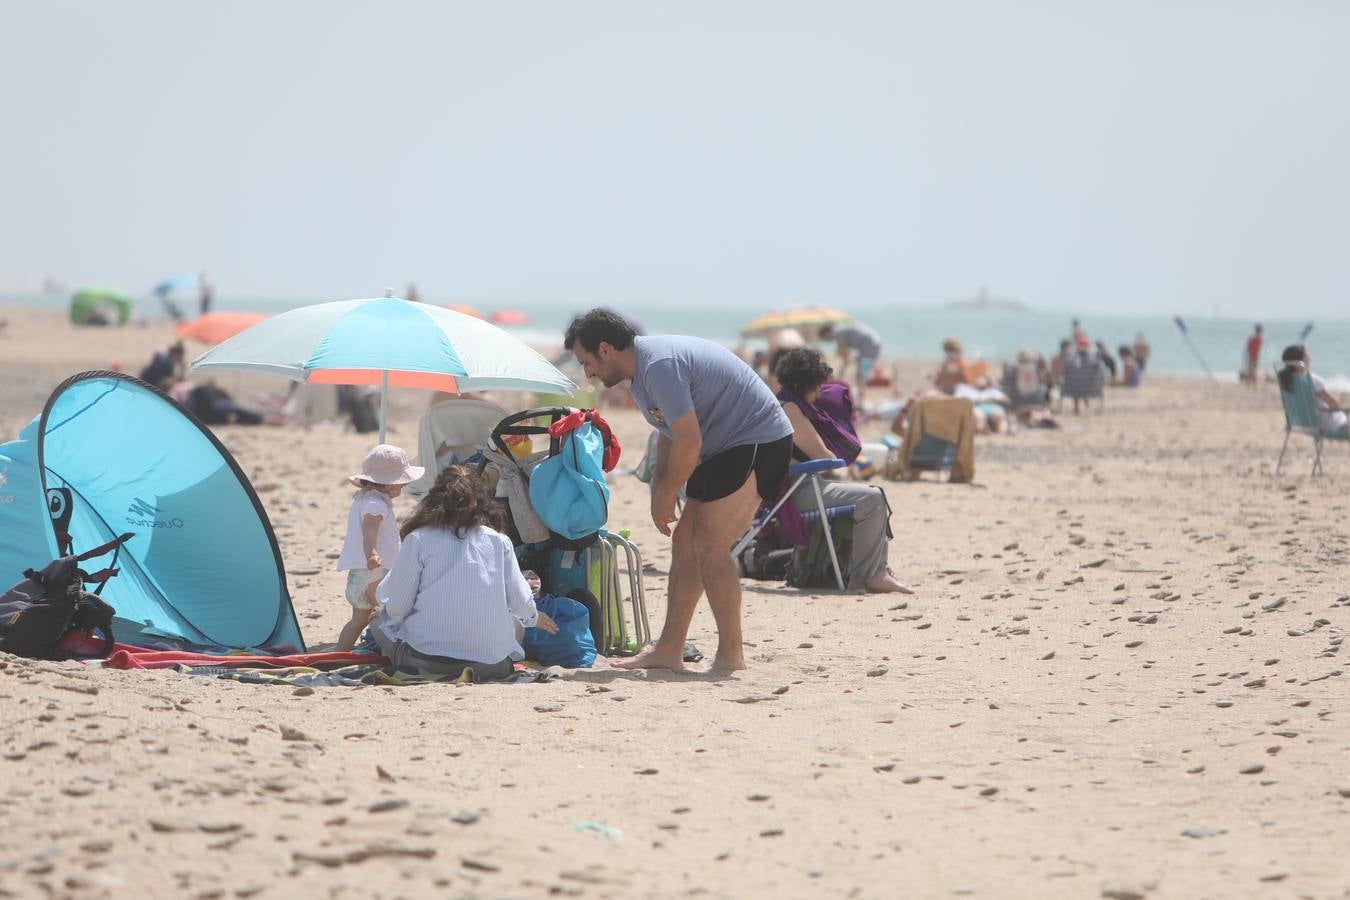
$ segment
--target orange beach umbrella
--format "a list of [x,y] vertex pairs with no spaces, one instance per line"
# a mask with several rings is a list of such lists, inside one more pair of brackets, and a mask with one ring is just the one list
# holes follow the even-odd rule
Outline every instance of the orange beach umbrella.
[[178,324],[175,335],[181,339],[188,339],[211,345],[218,344],[264,320],[268,317],[258,313],[225,311],[207,313],[190,321]]

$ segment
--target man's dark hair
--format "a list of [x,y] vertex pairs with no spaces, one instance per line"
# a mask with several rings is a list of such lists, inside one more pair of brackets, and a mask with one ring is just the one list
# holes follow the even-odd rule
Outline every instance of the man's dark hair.
[[625,350],[631,345],[636,334],[633,328],[623,317],[612,311],[597,307],[575,318],[567,328],[564,338],[564,348],[570,352],[578,341],[589,353],[596,354],[601,342],[608,343],[617,350]]
[[821,341],[828,341],[833,337],[834,331],[834,326],[828,323],[821,326],[818,330],[818,335]]
[[832,368],[827,364],[823,355],[813,348],[792,348],[783,353],[774,371],[782,387],[801,397],[826,382],[833,373]]

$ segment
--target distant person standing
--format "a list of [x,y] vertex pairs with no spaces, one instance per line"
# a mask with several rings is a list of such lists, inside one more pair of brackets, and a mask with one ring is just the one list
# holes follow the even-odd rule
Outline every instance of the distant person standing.
[[1140,372],[1146,370],[1152,348],[1142,332],[1137,333],[1132,347],[1134,360]]
[[1254,325],[1253,333],[1249,336],[1246,345],[1244,367],[1240,376],[1241,381],[1252,385],[1256,384],[1263,338],[1263,329],[1260,323]]
[[422,298],[416,284],[410,282],[405,293],[405,299],[411,302],[421,302]]
[[1086,333],[1081,324],[1079,319],[1075,318],[1071,320],[1071,339],[1076,345],[1080,338],[1086,338]]
[[207,314],[210,310],[213,303],[214,295],[214,289],[205,272],[199,274],[199,311],[201,315]]
[[839,376],[847,383],[850,359],[855,358],[857,395],[860,401],[881,352],[881,337],[873,328],[857,321],[852,321],[840,326],[827,324],[820,328],[819,336],[822,341],[835,340],[841,361]]

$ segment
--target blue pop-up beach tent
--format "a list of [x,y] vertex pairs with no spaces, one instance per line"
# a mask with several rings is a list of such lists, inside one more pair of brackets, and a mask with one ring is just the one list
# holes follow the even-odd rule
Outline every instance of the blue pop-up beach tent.
[[[133,377],[113,372],[85,372],[57,386],[39,416],[26,425],[17,440],[0,445],[0,590],[21,580],[25,569],[40,568],[58,555],[57,523],[69,511],[68,532],[75,552],[93,548],[124,532],[134,533],[118,554],[119,575],[108,581],[101,596],[117,610],[114,625],[118,641],[142,645],[165,641],[182,645],[245,648],[304,648],[289,596],[280,552],[267,515],[239,465],[206,427],[162,393]],[[108,566],[109,556],[90,563]]]

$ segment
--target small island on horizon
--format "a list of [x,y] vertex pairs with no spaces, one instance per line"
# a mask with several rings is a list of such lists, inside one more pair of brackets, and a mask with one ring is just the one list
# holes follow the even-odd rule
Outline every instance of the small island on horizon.
[[1027,312],[1029,307],[1018,299],[992,296],[986,287],[981,286],[973,297],[948,299],[944,304],[945,308],[964,310],[989,310]]

